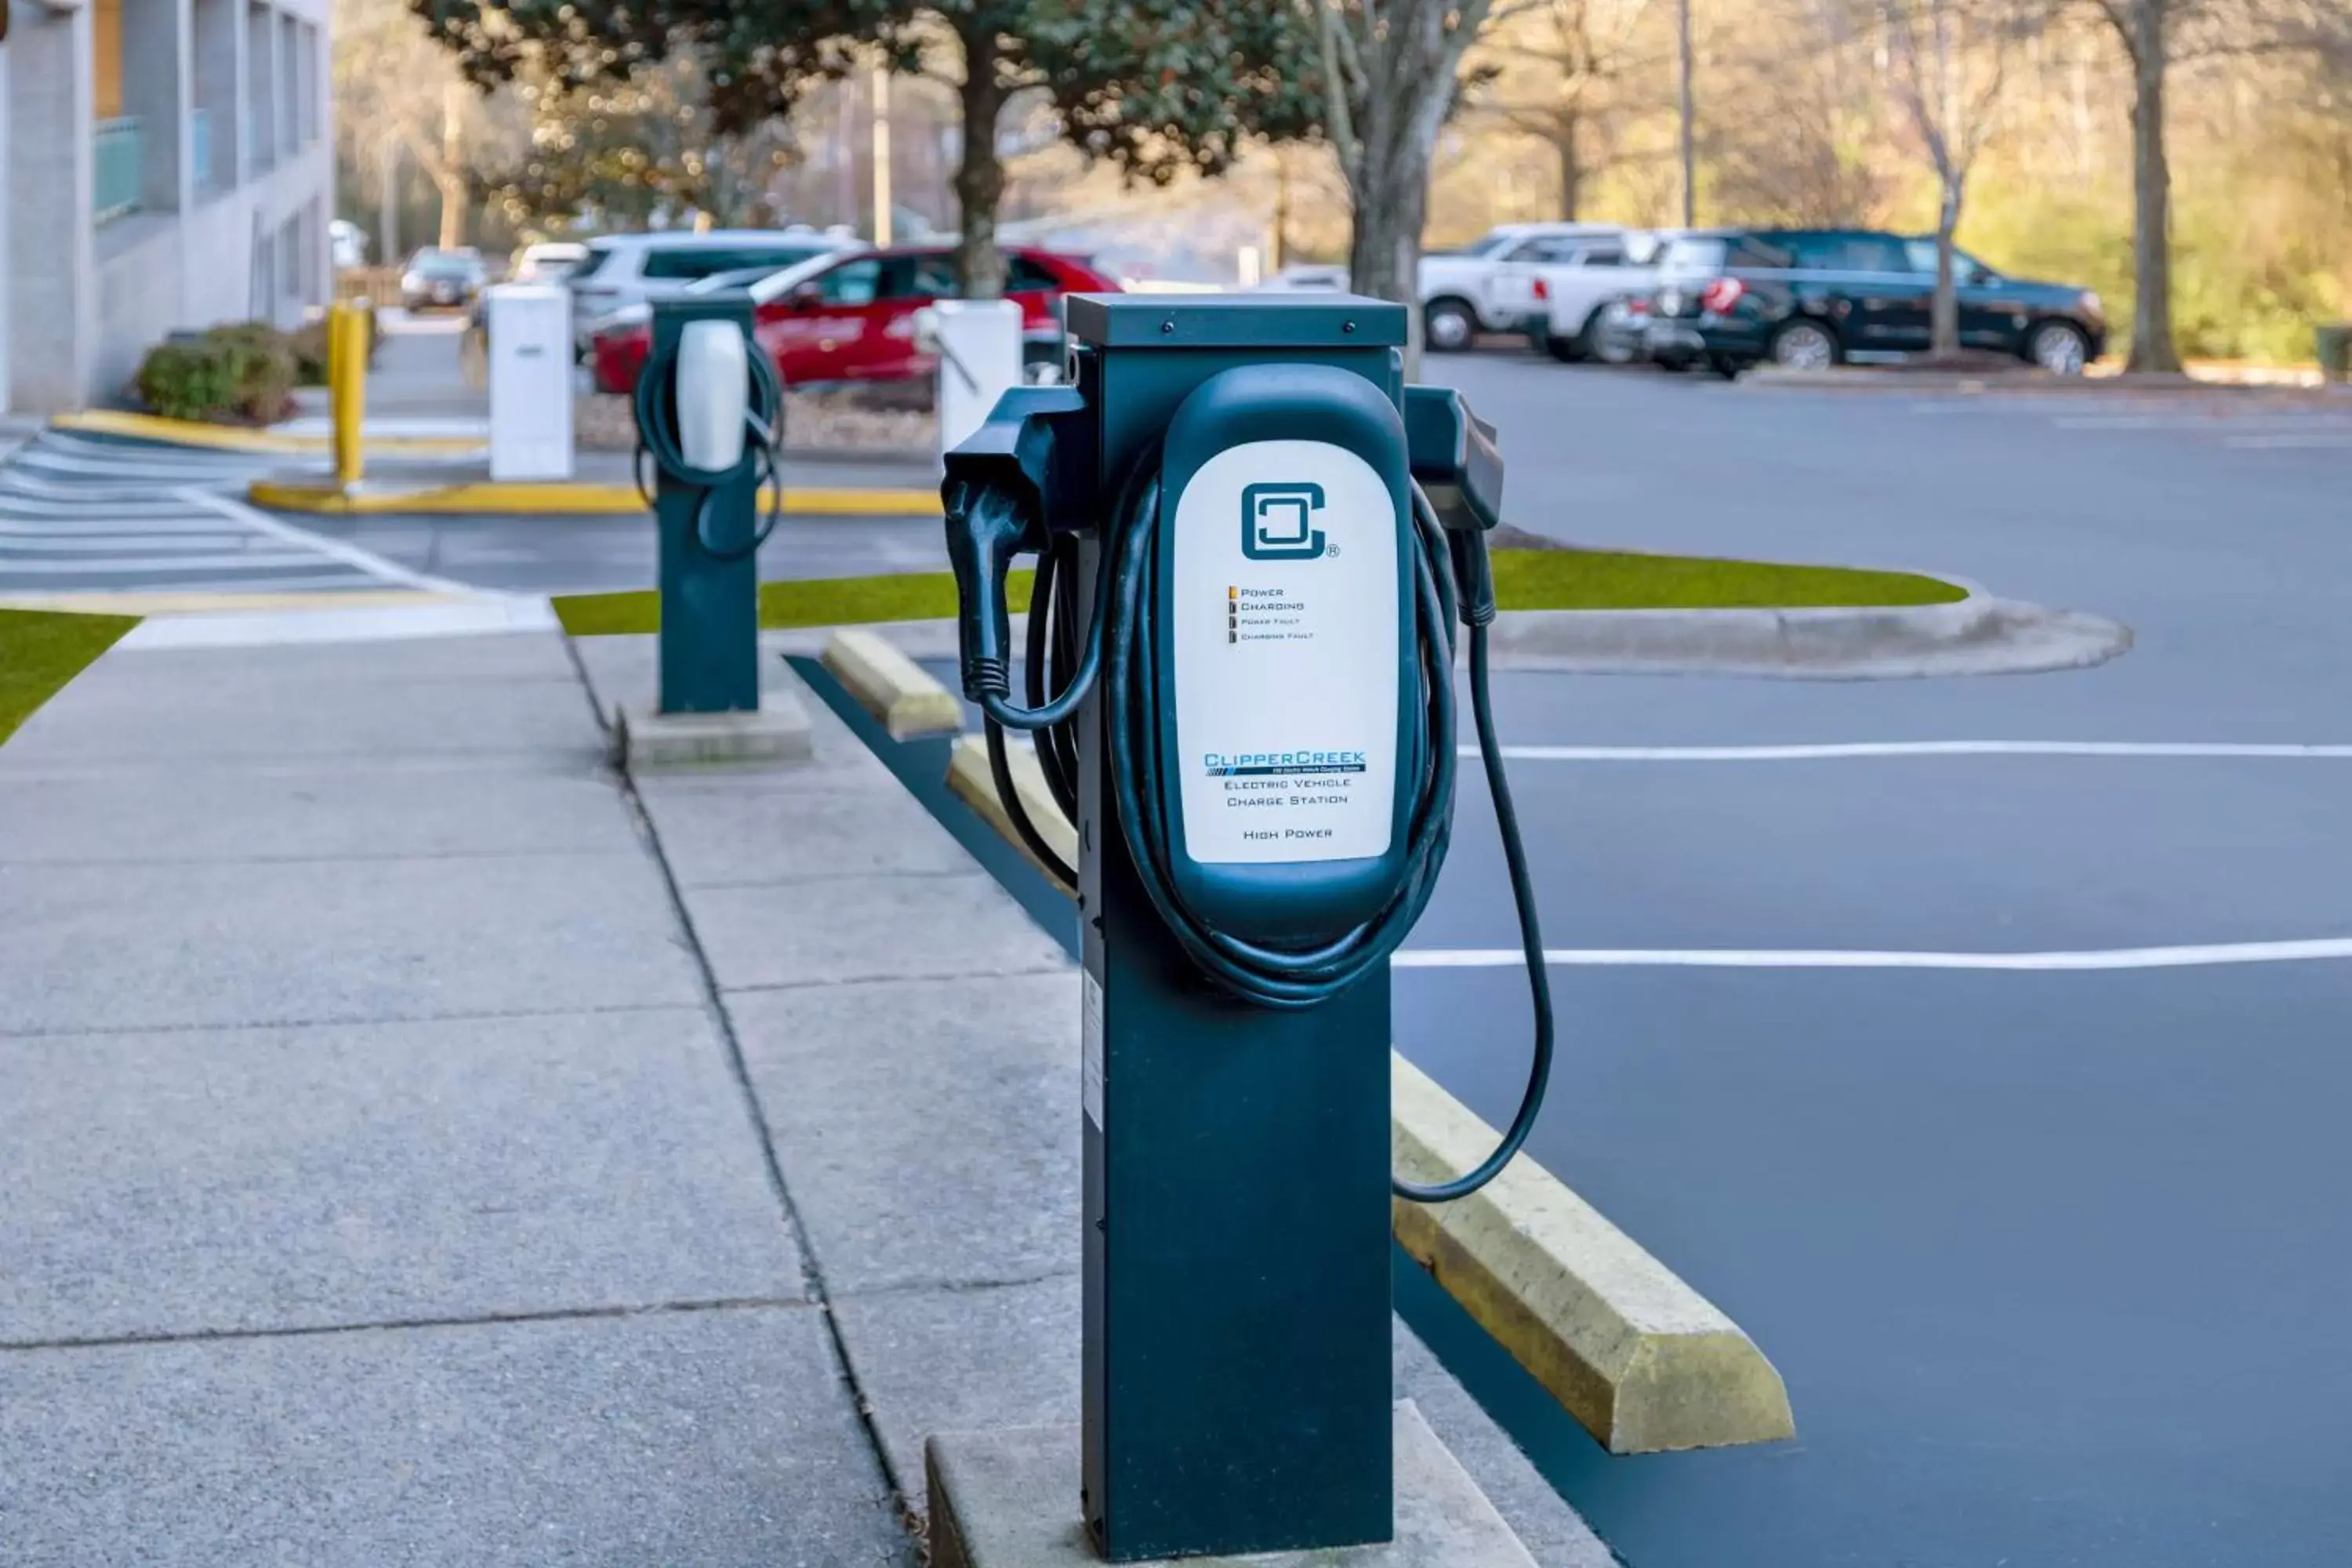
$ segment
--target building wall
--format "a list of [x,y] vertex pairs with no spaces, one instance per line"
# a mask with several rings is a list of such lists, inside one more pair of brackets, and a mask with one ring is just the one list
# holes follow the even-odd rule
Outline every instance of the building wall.
[[[0,377],[11,411],[37,412],[121,400],[141,356],[173,331],[257,318],[292,327],[329,298],[331,278],[326,233],[333,180],[325,0],[103,0],[68,15],[19,5],[9,41],[0,48]],[[91,132],[96,116],[100,15],[110,16],[139,46],[122,55],[121,112],[142,122],[141,210],[100,226],[91,221]],[[204,110],[207,133],[200,135],[192,114]]]

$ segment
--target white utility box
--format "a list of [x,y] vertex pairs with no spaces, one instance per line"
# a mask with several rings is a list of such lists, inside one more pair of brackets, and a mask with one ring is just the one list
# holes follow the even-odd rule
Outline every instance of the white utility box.
[[564,287],[541,284],[502,284],[487,289],[486,321],[488,332],[490,477],[494,481],[569,479],[573,473],[573,401],[570,292]]
[[1003,394],[1023,383],[1023,308],[1010,300],[941,300],[918,314],[918,344],[939,356],[937,407],[941,455],[964,440],[982,425]]

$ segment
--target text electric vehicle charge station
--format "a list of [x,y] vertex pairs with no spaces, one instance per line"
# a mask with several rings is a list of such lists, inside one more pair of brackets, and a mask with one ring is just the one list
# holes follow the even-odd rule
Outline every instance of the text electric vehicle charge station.
[[[1389,960],[1429,900],[1448,847],[1456,772],[1455,623],[1466,628],[1473,713],[1527,949],[1537,1017],[1534,1066],[1520,1109],[1490,1161],[1442,1188],[1394,1188],[1418,1202],[1464,1196],[1502,1168],[1530,1131],[1549,1074],[1553,1029],[1533,897],[1492,729],[1486,632],[1496,613],[1485,533],[1497,519],[1502,466],[1485,427],[1452,391],[1402,384],[1403,309],[1356,297],[1071,297],[1072,384],[1015,389],[946,461],[947,539],[961,600],[961,679],[985,714],[998,794],[1034,855],[1074,886],[1083,925],[1083,1518],[1097,1550],[1111,1560],[1340,1546],[1391,1539],[1392,1517]],[[1031,731],[1049,790],[1077,828],[1079,865],[1062,866],[1011,788],[1005,731]],[[1037,564],[1016,695],[1005,572],[1024,554]]]

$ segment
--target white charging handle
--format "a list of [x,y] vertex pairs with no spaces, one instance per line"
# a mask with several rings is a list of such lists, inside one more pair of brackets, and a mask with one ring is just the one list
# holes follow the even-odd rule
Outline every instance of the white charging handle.
[[749,367],[745,335],[736,324],[718,319],[687,322],[681,333],[676,361],[676,412],[680,452],[689,467],[708,473],[732,470],[741,462],[749,412]]

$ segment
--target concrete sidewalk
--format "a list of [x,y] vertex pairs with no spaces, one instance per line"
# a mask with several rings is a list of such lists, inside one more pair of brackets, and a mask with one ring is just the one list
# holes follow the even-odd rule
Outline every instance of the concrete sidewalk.
[[[933,1430],[1076,1420],[1077,1379],[1076,994],[1062,952],[819,703],[816,763],[786,773],[657,779],[635,792],[604,770],[597,707],[648,678],[649,647],[628,638],[582,644],[593,697],[564,640],[546,632],[431,641],[110,653],[0,750],[0,1557],[11,1563],[913,1563],[920,1560],[921,1439]],[[1607,1552],[1402,1328],[1398,1379],[1544,1564],[1605,1564]]]

